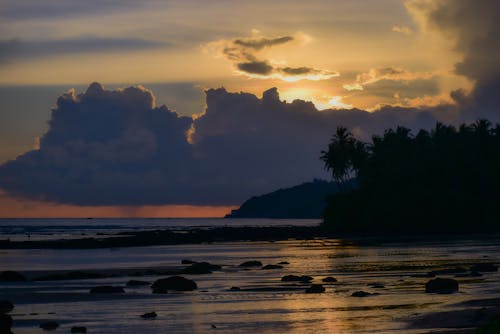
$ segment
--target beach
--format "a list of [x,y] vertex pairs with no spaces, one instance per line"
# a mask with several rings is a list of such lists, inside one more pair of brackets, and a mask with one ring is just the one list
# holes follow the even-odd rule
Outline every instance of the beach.
[[[1,259],[0,271],[10,270],[19,272],[28,279],[24,282],[0,282],[0,298],[10,300],[16,305],[12,313],[14,333],[40,333],[39,323],[53,319],[60,325],[55,332],[68,333],[73,326],[85,326],[90,333],[256,333],[445,333],[471,333],[477,325],[486,321],[497,312],[500,298],[499,272],[485,272],[476,277],[468,275],[470,267],[481,263],[496,263],[500,254],[499,238],[462,238],[458,240],[397,242],[375,240],[360,242],[328,238],[307,240],[225,242],[137,247],[83,249],[0,249]],[[197,290],[182,292],[170,291],[166,294],[153,294],[149,285],[127,287],[127,282],[133,279],[152,283],[157,279],[179,274],[196,282]],[[432,279],[431,274],[437,277],[454,278],[460,283],[459,291],[452,294],[425,294],[425,283]],[[182,264],[181,260],[204,261],[222,266],[206,274],[184,274],[188,264]],[[124,294],[90,294],[90,288],[103,285],[124,287]],[[281,281],[285,275],[307,275],[313,277],[309,282]],[[63,276],[72,272],[81,272],[98,277],[87,279],[68,279]],[[323,284],[324,293],[304,293],[311,284]],[[240,267],[241,262],[261,261],[262,266]],[[141,314],[156,311],[157,317],[153,319],[142,319]],[[352,297],[357,290],[369,293],[367,297]],[[334,277],[336,282],[322,282],[325,277]],[[267,270],[263,269],[265,265],[278,265]],[[286,221],[286,225],[293,225],[294,221]]]

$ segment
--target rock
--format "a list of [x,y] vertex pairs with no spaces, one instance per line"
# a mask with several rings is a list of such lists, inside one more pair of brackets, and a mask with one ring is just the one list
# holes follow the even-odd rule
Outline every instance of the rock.
[[155,312],[147,312],[149,313],[145,313],[141,315],[142,318],[147,319],[152,319],[157,317],[157,313]]
[[234,286],[230,288],[230,291],[241,291],[241,288],[239,287]]
[[263,264],[259,261],[254,260],[252,261],[248,261],[244,262],[239,265],[241,267],[261,267],[262,265]]
[[267,264],[269,265],[267,265],[261,268],[264,270],[283,269],[282,268],[284,267],[280,265]]
[[27,280],[23,275],[15,271],[2,271],[4,272],[0,273],[0,282],[23,282]]
[[220,270],[222,266],[208,263],[209,262],[198,262],[192,264],[188,267],[183,270],[184,275],[185,274],[209,274],[213,272],[211,271]]
[[150,285],[150,282],[138,280],[129,280],[126,284],[127,286],[132,287],[143,286]]
[[167,290],[182,291],[191,291],[197,289],[197,284],[192,280],[179,276],[174,276],[170,277],[156,280],[151,286],[153,293],[167,293]]
[[83,326],[73,326],[71,329],[71,333],[87,333],[87,328]]
[[7,300],[0,300],[0,314],[8,313],[14,309],[14,305],[11,301]]
[[287,265],[290,263],[286,261],[282,261],[277,264],[282,265]]
[[90,293],[125,293],[124,289],[122,287],[118,286],[99,286],[91,288]]
[[338,280],[333,277],[326,277],[321,280],[324,282],[329,283],[338,282],[336,281]]
[[376,282],[370,283],[367,285],[373,288],[380,289],[385,288],[385,285],[381,283]]
[[308,288],[307,288],[305,292],[308,293],[321,293],[325,292],[325,288],[320,284],[313,284]]
[[473,264],[475,265],[471,266],[470,271],[481,272],[494,272],[498,271],[498,267],[495,265],[491,263],[480,263],[478,264]]
[[183,259],[181,262],[181,264],[194,264],[198,262],[186,259]]
[[4,314],[0,314],[0,333],[4,334],[11,333],[11,328],[13,323],[12,318],[10,315]]
[[43,329],[48,331],[55,330],[59,327],[59,324],[55,321],[48,321],[46,322],[40,323],[39,327]]
[[371,296],[378,295],[378,293],[371,293],[363,291],[357,291],[351,294],[352,297],[366,297]]
[[302,276],[292,275],[286,275],[281,278],[281,281],[286,282],[296,281],[297,282],[309,282],[313,280],[314,279],[310,276],[305,276],[307,275]]
[[436,278],[427,282],[425,286],[425,293],[429,293],[450,294],[458,291],[459,290],[459,286],[458,281],[455,280],[450,278]]

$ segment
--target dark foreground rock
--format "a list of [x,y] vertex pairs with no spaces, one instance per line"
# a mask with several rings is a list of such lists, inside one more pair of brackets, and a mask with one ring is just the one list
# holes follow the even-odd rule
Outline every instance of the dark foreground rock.
[[269,265],[267,265],[261,268],[264,270],[282,269],[283,269],[283,266],[279,265],[267,264]]
[[87,333],[87,328],[84,326],[75,326],[71,328],[71,333]]
[[125,293],[124,289],[122,287],[118,286],[99,286],[91,288],[90,293]]
[[262,262],[254,260],[250,261],[246,261],[240,264],[239,266],[242,267],[261,267],[263,265]]
[[305,292],[308,293],[321,293],[325,292],[325,288],[320,284],[314,284],[307,288]]
[[157,313],[155,312],[147,312],[149,313],[145,313],[141,315],[142,318],[147,319],[152,319],[157,317]]
[[336,281],[338,280],[333,277],[329,277],[331,276],[327,277],[326,277],[322,279],[322,281],[327,283],[331,283],[338,282]]
[[150,285],[151,283],[146,281],[136,280],[130,280],[125,284],[129,287],[134,287]]
[[194,264],[198,262],[187,259],[183,259],[181,262],[181,264]]
[[281,278],[281,281],[286,282],[301,282],[305,283],[309,282],[313,280],[313,277],[305,275],[301,276],[293,275],[286,275]]
[[179,291],[191,291],[197,289],[197,284],[192,280],[185,278],[181,276],[174,276],[166,278],[160,279],[155,281],[151,286],[153,293],[166,293],[170,290]]
[[427,282],[425,286],[425,293],[429,293],[450,294],[458,291],[459,290],[459,286],[458,281],[455,280],[450,278],[436,278]]
[[27,280],[23,275],[15,271],[4,271],[0,273],[0,282],[23,282]]
[[13,321],[11,316],[6,314],[0,314],[0,333],[4,334],[11,333],[11,329]]
[[208,263],[209,262],[197,262],[192,264],[188,267],[181,271],[185,274],[192,274],[190,275],[197,274],[209,274],[213,272],[221,269],[221,266]]
[[59,324],[55,321],[46,321],[48,322],[44,322],[40,323],[39,327],[43,329],[48,331],[55,330],[59,327]]
[[361,297],[375,296],[379,294],[377,293],[371,293],[363,291],[357,291],[351,294],[352,297]]
[[11,301],[7,300],[0,300],[0,314],[4,314],[10,312],[14,309],[14,305]]
[[230,288],[230,291],[241,291],[241,288],[239,287],[234,286]]

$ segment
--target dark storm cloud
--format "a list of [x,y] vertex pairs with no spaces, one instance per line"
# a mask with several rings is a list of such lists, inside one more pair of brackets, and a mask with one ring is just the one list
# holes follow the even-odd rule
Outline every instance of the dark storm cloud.
[[402,125],[414,128],[428,128],[434,124],[435,118],[431,113],[416,109],[386,107],[374,113],[358,110],[326,110],[319,112],[312,103],[298,100],[291,103],[281,102],[276,88],[266,91],[261,99],[252,94],[227,92],[224,88],[206,90],[206,112],[195,119],[181,117],[164,106],[157,107],[150,91],[140,87],[134,87],[118,90],[106,90],[94,82],[82,95],[69,92],[60,96],[50,118],[48,131],[41,137],[39,149],[30,151],[0,166],[0,188],[12,195],[83,205],[138,204],[200,204],[211,205],[238,204],[251,196],[319,177],[327,177],[319,159],[319,152],[324,148],[337,125],[345,125],[359,137],[364,139],[387,128]]
[[272,39],[264,38],[238,39],[234,40],[234,44],[248,48],[259,50],[263,49],[263,48],[286,43],[295,39],[291,36],[285,36],[281,37]]
[[252,62],[246,62],[237,64],[237,68],[241,71],[252,74],[265,75],[267,75],[273,72],[274,68],[265,61],[254,61]]
[[28,41],[16,39],[4,40],[0,40],[0,62],[7,62],[19,58],[35,58],[65,54],[84,53],[119,51],[165,47],[171,46],[167,43],[143,39],[127,38],[108,38],[86,37],[80,37],[80,38],[38,41]]
[[475,87],[469,97],[472,108],[465,111],[464,117],[470,119],[481,117],[488,117],[495,121],[500,120],[500,67],[500,1],[480,0],[475,1],[463,0],[427,1],[415,0],[408,3],[409,8],[422,14],[430,27],[439,30],[452,37],[456,41],[455,49],[463,54],[463,59],[456,66],[456,73],[464,75],[475,81]]
[[310,74],[319,73],[317,72],[319,71],[309,67],[294,67],[296,68],[290,67],[285,67],[278,69],[282,72],[289,75],[299,75]]

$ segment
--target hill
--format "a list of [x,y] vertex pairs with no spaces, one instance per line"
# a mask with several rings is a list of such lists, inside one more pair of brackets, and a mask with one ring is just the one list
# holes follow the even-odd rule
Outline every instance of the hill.
[[231,214],[227,215],[226,218],[294,218],[298,219],[321,218],[326,204],[326,197],[337,192],[339,188],[335,182],[329,182],[322,180],[314,180],[314,181],[301,184],[290,188],[280,189],[270,193],[253,197],[243,203],[239,209],[233,210]]

